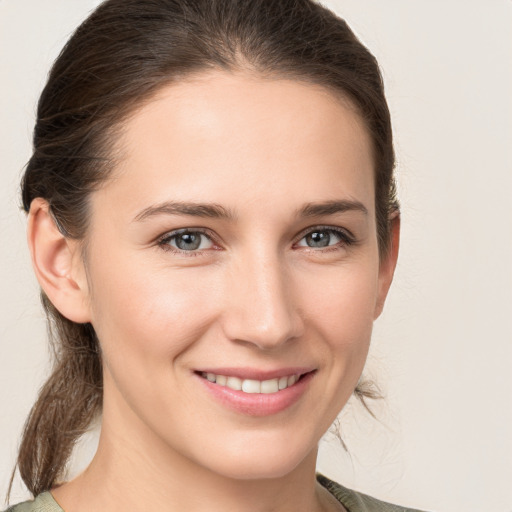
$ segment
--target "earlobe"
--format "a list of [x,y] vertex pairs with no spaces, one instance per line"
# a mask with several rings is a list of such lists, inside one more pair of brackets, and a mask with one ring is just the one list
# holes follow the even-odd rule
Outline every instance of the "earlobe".
[[41,287],[51,302],[63,316],[77,323],[85,323],[91,321],[90,316],[87,297],[88,293],[84,267],[80,257],[78,243],[65,237],[59,230],[50,212],[48,202],[41,198],[37,198],[32,201],[28,218],[27,237],[34,271]]
[[392,214],[390,221],[390,242],[388,250],[386,254],[382,256],[379,269],[379,285],[378,296],[375,311],[374,319],[379,317],[383,310],[386,298],[393,279],[398,257],[400,237],[400,215],[398,211]]

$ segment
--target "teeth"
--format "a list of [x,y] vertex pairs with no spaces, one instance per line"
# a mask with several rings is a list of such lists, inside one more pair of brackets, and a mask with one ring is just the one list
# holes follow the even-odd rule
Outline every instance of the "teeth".
[[204,373],[203,371],[202,376],[211,382],[221,386],[227,387],[231,389],[251,394],[257,393],[268,394],[276,393],[277,392],[293,385],[299,380],[300,375],[298,374],[262,381],[251,379],[241,379],[237,377],[230,376],[218,375],[211,373]]
[[282,377],[279,379],[278,386],[279,390],[285,389],[288,385],[288,377],[284,376],[286,377]]
[[242,390],[242,380],[236,377],[228,377],[227,380],[226,387],[227,387],[234,390]]
[[269,380],[263,381],[261,383],[261,393],[267,393],[265,394],[275,393],[279,390],[278,383],[278,379],[273,379]]
[[246,393],[260,393],[261,391],[261,385],[262,383],[260,381],[254,380],[245,379],[242,384],[242,390]]

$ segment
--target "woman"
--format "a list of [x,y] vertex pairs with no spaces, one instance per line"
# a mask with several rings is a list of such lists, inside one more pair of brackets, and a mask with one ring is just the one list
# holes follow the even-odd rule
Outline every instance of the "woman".
[[[393,178],[394,161],[390,120],[377,63],[343,21],[318,4],[305,0],[180,0],[110,0],[101,5],[74,34],[55,63],[39,103],[32,156],[22,183],[23,205],[28,214],[28,241],[57,351],[56,365],[27,421],[18,459],[21,476],[36,499],[12,509],[78,512],[89,510],[329,510],[368,511],[405,510],[346,489],[315,473],[317,444],[353,392],[364,397],[365,390],[357,387],[367,354],[373,322],[381,312],[393,276],[398,250],[399,218]],[[74,443],[100,413],[102,425],[98,450],[89,467],[71,482],[60,482]]]

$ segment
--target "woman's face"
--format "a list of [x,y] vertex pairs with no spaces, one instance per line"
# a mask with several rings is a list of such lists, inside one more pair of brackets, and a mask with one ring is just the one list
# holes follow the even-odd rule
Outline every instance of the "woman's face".
[[353,392],[364,365],[374,319],[379,313],[392,276],[392,263],[379,262],[375,216],[373,171],[369,136],[355,110],[320,87],[287,80],[265,80],[251,75],[211,72],[180,84],[168,86],[127,121],[119,142],[122,156],[112,179],[92,196],[87,262],[89,315],[101,344],[105,374],[104,431],[116,432],[117,439],[133,439],[143,451],[236,478],[258,478],[284,475],[314,453],[319,440]]

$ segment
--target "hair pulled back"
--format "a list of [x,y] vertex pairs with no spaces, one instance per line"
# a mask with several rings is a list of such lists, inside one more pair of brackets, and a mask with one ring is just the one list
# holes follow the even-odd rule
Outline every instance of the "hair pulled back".
[[[274,78],[289,78],[321,85],[350,100],[364,120],[373,143],[375,170],[375,195],[379,247],[382,255],[389,247],[389,213],[397,209],[393,176],[394,158],[390,118],[377,61],[354,35],[345,22],[327,9],[310,0],[107,0],[77,29],[55,62],[39,101],[33,140],[34,149],[22,181],[22,206],[28,213],[32,199],[40,197],[46,200],[57,225],[66,237],[83,240],[87,232],[89,197],[109,176],[115,162],[113,147],[122,122],[161,88],[197,72],[213,69],[230,71],[247,70]],[[42,301],[47,314],[54,359],[53,369],[27,419],[17,462],[22,479],[34,495],[51,488],[62,475],[76,440],[84,433],[102,409],[102,377],[101,356],[93,327],[89,324],[76,324],[61,315],[43,293]],[[361,398],[370,393],[360,386],[355,393]]]

